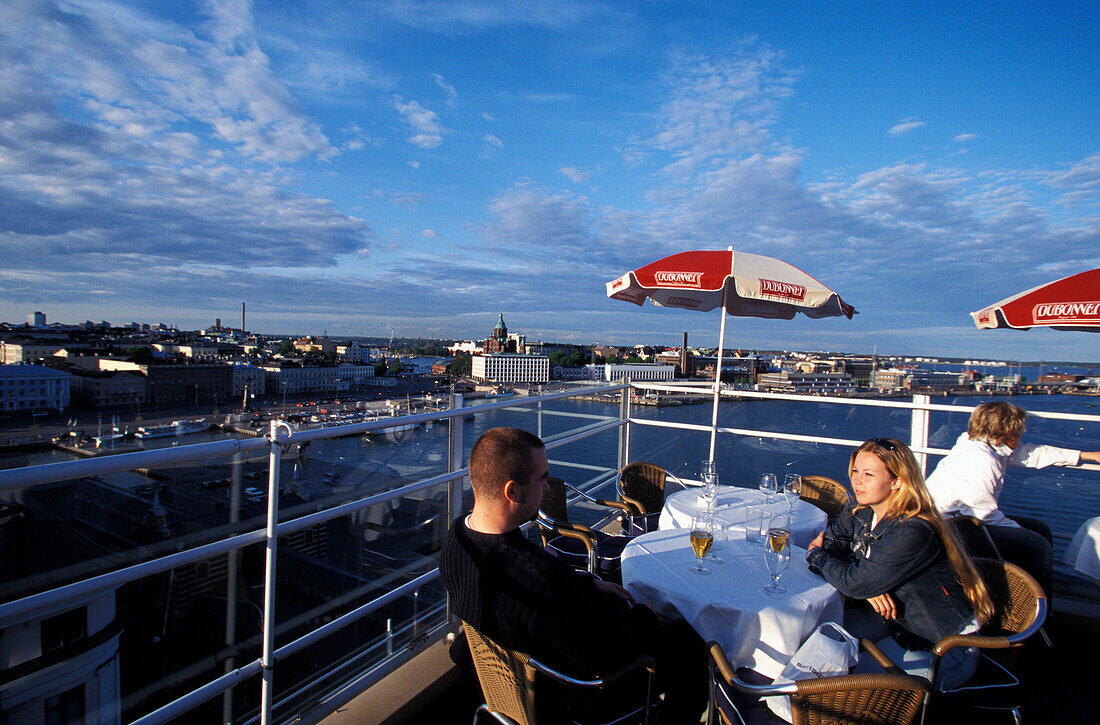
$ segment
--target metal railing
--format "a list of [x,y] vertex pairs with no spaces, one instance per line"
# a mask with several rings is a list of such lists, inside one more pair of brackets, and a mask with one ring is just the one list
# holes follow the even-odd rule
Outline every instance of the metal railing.
[[[710,433],[710,425],[662,421],[632,415],[632,390],[699,393],[700,388],[689,385],[646,383],[613,383],[465,408],[462,396],[454,396],[450,410],[312,430],[295,430],[282,421],[273,421],[266,438],[223,441],[0,471],[0,494],[62,481],[268,451],[266,527],[233,535],[0,604],[0,629],[33,619],[38,615],[148,577],[264,542],[265,550],[261,656],[189,691],[134,721],[146,725],[167,722],[259,674],[262,680],[258,716],[261,725],[271,724],[276,707],[274,677],[279,663],[403,597],[413,595],[440,577],[436,567],[276,647],[278,542],[281,537],[440,486],[447,486],[447,526],[462,513],[466,452],[464,416],[506,409],[536,414],[538,433],[543,434],[543,416],[560,415],[583,421],[581,425],[545,439],[550,452],[593,436],[618,430],[616,467],[552,459],[551,464],[570,467],[586,478],[579,486],[590,493],[613,481],[618,468],[631,460],[631,431],[634,426],[665,428],[683,432]],[[448,421],[446,473],[279,522],[282,458],[287,451],[310,442],[378,431],[399,424]],[[927,396],[915,396],[912,401],[809,396],[737,390],[736,397],[911,410],[910,444],[924,466],[928,454],[941,455],[948,451],[928,446],[929,414],[934,411],[969,413],[974,407],[933,404]],[[400,649],[315,701],[314,710],[335,707],[358,691],[388,675],[419,650],[444,636],[449,626],[445,612],[431,611],[442,618],[411,645]],[[547,402],[592,395],[613,395],[620,400],[617,417],[548,410]],[[863,440],[743,428],[719,427],[719,434],[854,447]],[[1098,423],[1100,416],[1031,412],[1034,417]],[[297,713],[296,717],[316,720],[316,715]]]

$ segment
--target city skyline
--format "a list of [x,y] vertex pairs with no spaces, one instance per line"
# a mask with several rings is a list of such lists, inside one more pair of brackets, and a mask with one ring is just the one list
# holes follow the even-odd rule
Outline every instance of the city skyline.
[[0,7],[0,209],[0,317],[16,323],[38,308],[52,320],[154,320],[189,328],[235,324],[242,300],[255,331],[475,339],[502,309],[511,328],[545,341],[678,344],[682,330],[699,346],[717,345],[718,316],[632,306],[606,299],[603,283],[667,254],[693,248],[733,248],[777,256],[818,277],[861,312],[852,320],[729,320],[727,334],[743,346],[767,349],[820,349],[996,359],[1096,359],[1096,337],[1076,333],[976,331],[967,313],[1030,287],[1100,265],[1100,150],[1095,139],[1098,7],[1029,4],[810,7],[794,2],[698,3],[337,2],[169,4],[17,0]]

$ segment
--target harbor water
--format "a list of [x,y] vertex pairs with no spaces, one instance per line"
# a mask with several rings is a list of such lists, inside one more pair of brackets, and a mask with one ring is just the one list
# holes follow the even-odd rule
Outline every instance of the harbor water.
[[[439,423],[389,436],[356,436],[312,442],[297,455],[297,474],[301,485],[317,503],[338,492],[340,498],[367,495],[447,471],[447,424]],[[825,403],[809,396],[802,400],[733,400],[720,403],[718,426],[862,441],[871,437],[892,437],[908,441],[912,415],[909,410]],[[1042,470],[1010,468],[1001,502],[1003,510],[1038,517],[1048,522],[1054,531],[1056,552],[1059,556],[1080,524],[1100,512],[1100,472],[1054,467]],[[845,483],[850,448],[829,444],[796,442],[741,435],[719,435],[716,458],[721,484],[755,488],[761,473],[795,473],[825,475]],[[476,438],[490,427],[505,425],[529,429],[550,443],[586,426],[617,419],[619,404],[589,400],[562,400],[536,404],[518,398],[515,407],[478,413],[465,421],[465,451],[467,455]],[[629,458],[657,463],[677,476],[696,480],[700,462],[707,456],[710,433],[632,425]],[[610,430],[550,451],[551,473],[574,484],[609,478],[618,465],[619,432]],[[1100,450],[1100,424],[1031,418],[1023,441],[1087,450]],[[1100,415],[1100,398],[1072,395],[997,396],[1031,410]],[[712,406],[708,403],[667,407],[633,406],[634,418],[709,426]],[[966,428],[968,413],[931,413],[929,446],[948,450]],[[73,455],[61,450],[2,457],[0,469],[72,459]],[[175,439],[155,439],[143,443],[148,448],[221,440],[226,435],[214,431]],[[972,406],[993,398],[970,396],[959,398],[935,398],[936,403]],[[321,482],[332,470],[341,473],[338,490]],[[118,486],[128,475],[119,473],[106,479]],[[929,456],[928,472],[940,458]],[[613,498],[614,491],[606,487],[601,494]]]

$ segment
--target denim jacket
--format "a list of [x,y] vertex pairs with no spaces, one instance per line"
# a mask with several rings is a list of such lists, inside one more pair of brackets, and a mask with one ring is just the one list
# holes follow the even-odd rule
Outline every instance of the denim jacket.
[[927,649],[942,637],[959,632],[973,618],[973,613],[936,530],[925,520],[917,518],[880,520],[872,531],[871,524],[873,511],[868,507],[851,507],[833,522],[826,533],[822,547],[811,550],[806,557],[809,567],[824,578],[846,597],[866,599],[890,592],[899,612],[895,622],[904,632],[895,631],[895,638],[909,649]]

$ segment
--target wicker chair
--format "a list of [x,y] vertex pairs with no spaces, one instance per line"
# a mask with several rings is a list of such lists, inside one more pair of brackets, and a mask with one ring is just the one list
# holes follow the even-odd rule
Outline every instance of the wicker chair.
[[622,501],[635,507],[642,515],[632,520],[633,533],[638,534],[657,530],[658,522],[664,503],[667,479],[672,478],[682,489],[687,487],[681,480],[657,464],[636,462],[623,467],[620,471],[616,486]]
[[859,724],[908,725],[914,721],[931,686],[926,679],[907,674],[898,667],[869,640],[861,640],[860,644],[887,672],[880,674],[855,674],[806,679],[787,684],[751,684],[739,678],[716,641],[709,643],[712,670],[711,685],[711,723],[716,718],[724,725],[741,725],[747,721],[773,723],[780,723],[784,721],[762,709],[758,697],[787,695],[791,699],[792,725]]
[[568,562],[572,565],[616,582],[620,581],[621,553],[631,537],[610,535],[581,524],[569,522],[566,494],[571,491],[597,505],[603,506],[619,515],[626,529],[628,520],[636,511],[631,505],[595,498],[570,486],[559,478],[551,477],[541,503],[537,521],[543,547],[555,556]]
[[800,499],[808,502],[825,512],[830,522],[840,515],[849,502],[848,490],[836,480],[824,476],[812,475],[804,475],[801,477],[802,485]]
[[538,725],[541,710],[538,697],[541,681],[552,681],[566,686],[590,689],[603,688],[632,674],[646,673],[645,700],[635,710],[610,720],[616,723],[638,722],[648,725],[655,702],[655,664],[652,658],[647,656],[638,657],[619,670],[604,677],[587,680],[575,679],[551,669],[524,653],[504,648],[483,635],[467,623],[462,622],[474,665],[486,702],[479,707],[474,719],[476,725],[483,712],[499,722],[509,725]]
[[988,530],[980,519],[974,516],[962,514],[957,514],[947,519],[967,549],[971,557],[987,557],[1003,561],[1003,556],[994,542]]
[[1014,564],[997,560],[979,558],[974,561],[995,605],[995,617],[975,635],[953,635],[940,640],[933,648],[931,677],[933,681],[940,659],[951,649],[962,646],[974,647],[986,650],[1001,651],[1002,655],[995,659],[983,651],[976,673],[966,684],[955,689],[930,693],[926,709],[931,723],[936,721],[935,712],[954,713],[967,707],[1000,710],[1012,713],[1016,722],[1020,722],[1021,687],[1018,678],[1008,669],[1018,657],[1023,642],[1040,630],[1047,615],[1047,602],[1042,587],[1026,572]]

